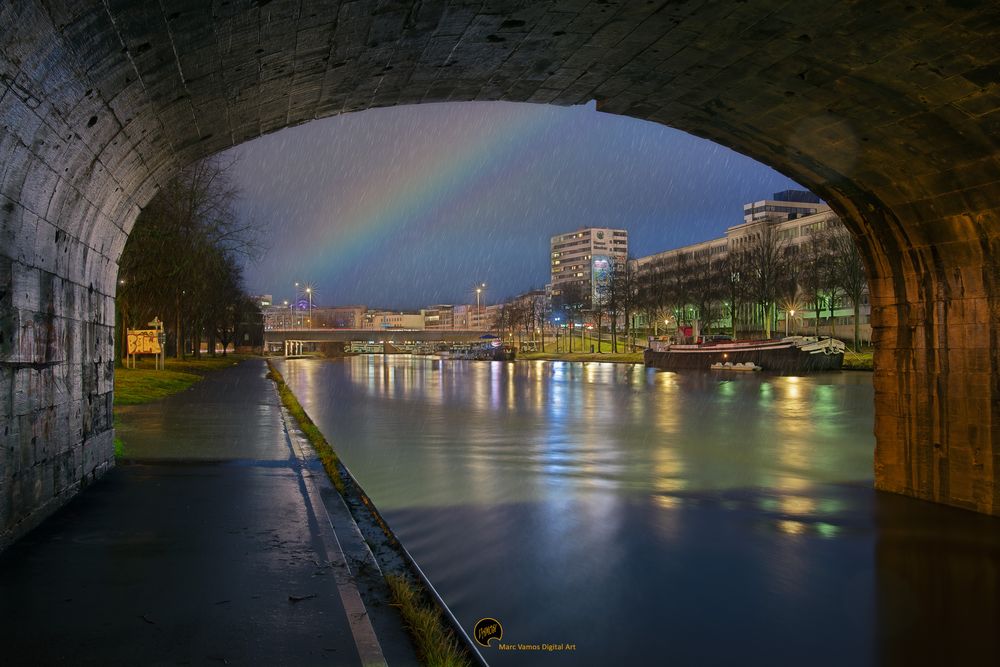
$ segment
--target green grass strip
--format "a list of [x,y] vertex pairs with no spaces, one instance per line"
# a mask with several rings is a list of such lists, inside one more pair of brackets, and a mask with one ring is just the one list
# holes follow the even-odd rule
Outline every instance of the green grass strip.
[[202,379],[201,375],[170,370],[124,369],[116,369],[115,373],[114,390],[115,405],[135,405],[151,402],[185,390]]
[[346,486],[338,468],[339,461],[338,457],[319,429],[304,410],[293,393],[287,385],[279,371],[267,360],[269,370],[268,377],[275,382],[280,399],[314,449],[329,477],[336,488],[343,496],[346,492]]
[[843,369],[856,370],[873,370],[873,352],[868,351],[856,352],[847,351],[844,356],[843,365]]
[[415,641],[418,655],[425,666],[432,667],[469,667],[470,664],[452,632],[446,625],[439,610],[423,601],[423,594],[404,577],[396,574],[387,574],[385,578],[392,596],[392,604],[399,609],[405,624]]
[[517,360],[542,360],[584,362],[606,362],[643,364],[643,356],[641,352],[633,353],[614,353],[608,352],[604,353],[576,352],[571,353],[567,352],[524,352],[517,354]]

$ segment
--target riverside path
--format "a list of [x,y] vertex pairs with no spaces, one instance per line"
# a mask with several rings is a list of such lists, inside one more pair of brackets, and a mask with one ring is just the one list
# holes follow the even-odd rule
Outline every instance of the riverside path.
[[262,359],[253,359],[214,373],[190,389],[156,403],[126,408],[120,430],[128,459],[0,556],[0,619],[5,665],[32,664],[116,665],[191,664],[342,665],[415,664],[416,658],[394,609],[371,603],[373,593],[354,584],[360,535],[334,506],[334,531],[324,503],[341,503],[316,463],[288,434],[280,405]]

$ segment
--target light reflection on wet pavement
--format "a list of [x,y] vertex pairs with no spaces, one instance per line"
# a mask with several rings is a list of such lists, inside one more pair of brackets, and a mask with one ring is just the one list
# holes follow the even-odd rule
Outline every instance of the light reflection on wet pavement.
[[871,490],[873,395],[870,374],[842,373],[804,377],[681,375],[611,364],[445,362],[419,358],[371,356],[335,362],[291,361],[282,371],[291,386],[467,629],[485,615],[502,620],[505,644],[576,644],[576,652],[483,650],[493,665],[644,664],[655,654],[672,664],[899,664],[997,662],[1000,620],[1000,520]]

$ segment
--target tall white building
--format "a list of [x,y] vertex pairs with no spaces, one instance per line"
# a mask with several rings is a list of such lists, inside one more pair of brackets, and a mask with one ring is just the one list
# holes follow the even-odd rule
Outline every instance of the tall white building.
[[589,227],[551,237],[550,243],[551,290],[552,300],[558,301],[567,285],[575,283],[580,286],[585,308],[590,307],[597,291],[616,266],[621,266],[628,260],[628,231],[621,229]]

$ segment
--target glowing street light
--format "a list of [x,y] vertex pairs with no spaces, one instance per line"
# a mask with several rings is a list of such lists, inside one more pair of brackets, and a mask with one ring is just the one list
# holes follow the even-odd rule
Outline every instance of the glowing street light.
[[292,310],[293,318],[292,322],[293,328],[297,325],[297,319],[298,301],[300,294],[300,283],[295,281],[294,286],[293,303]]
[[481,319],[481,295],[486,287],[485,283],[481,283],[475,288],[477,300],[477,319]]

